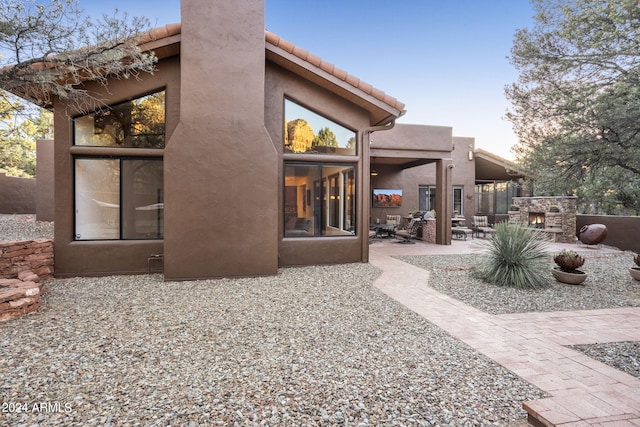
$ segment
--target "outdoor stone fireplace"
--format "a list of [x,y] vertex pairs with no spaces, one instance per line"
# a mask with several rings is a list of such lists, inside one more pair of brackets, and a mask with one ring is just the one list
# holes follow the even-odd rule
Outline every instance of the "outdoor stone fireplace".
[[568,196],[545,196],[541,197],[513,197],[513,204],[518,210],[509,210],[509,223],[517,223],[540,230],[552,241],[562,243],[574,243],[576,238],[576,212],[577,198]]

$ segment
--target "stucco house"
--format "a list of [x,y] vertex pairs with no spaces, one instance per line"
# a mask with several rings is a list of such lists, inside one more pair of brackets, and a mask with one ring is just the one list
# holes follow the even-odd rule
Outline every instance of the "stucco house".
[[[511,166],[474,147],[474,138],[454,137],[450,127],[394,123],[404,114],[404,103],[264,29],[264,1],[256,0],[239,4],[205,0],[182,0],[181,8],[182,23],[156,28],[149,33],[139,47],[157,54],[157,71],[138,80],[111,80],[107,92],[88,80],[84,86],[111,107],[88,112],[73,111],[60,99],[47,107],[54,111],[53,163],[41,162],[55,185],[55,274],[61,276],[143,273],[161,268],[167,280],[275,274],[279,266],[367,262],[369,254],[369,224],[390,214],[406,215],[411,210],[437,210],[435,244],[451,244],[451,216],[463,215],[469,219],[487,199],[481,177],[501,177]],[[372,192],[399,189],[404,203],[396,206],[373,205]]]
[[[69,106],[58,100],[53,103],[55,134],[55,274],[59,276],[146,273],[151,259],[162,261],[165,280],[276,274],[278,266],[367,262],[369,252],[368,229],[371,218],[370,156],[400,171],[428,163],[435,166],[443,216],[439,221],[438,244],[450,244],[450,228],[444,217],[450,216],[446,189],[450,187],[452,139],[443,138],[425,146],[423,139],[372,140],[372,136],[387,134],[404,111],[404,103],[264,29],[264,3],[260,0],[239,3],[204,0],[182,0],[181,22],[152,30],[140,48],[154,52],[159,59],[156,73],[136,79],[110,81],[108,94],[90,81],[84,85],[112,108],[87,113],[69,111]],[[416,136],[425,128],[404,127]]]

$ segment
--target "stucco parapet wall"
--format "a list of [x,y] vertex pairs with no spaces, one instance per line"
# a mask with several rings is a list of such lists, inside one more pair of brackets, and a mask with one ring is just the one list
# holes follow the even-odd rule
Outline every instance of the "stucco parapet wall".
[[421,151],[450,153],[453,149],[453,141],[452,128],[445,126],[439,126],[408,124],[396,124],[394,128],[384,132],[374,133],[371,137],[370,146],[372,150],[379,149],[400,149],[410,151]]

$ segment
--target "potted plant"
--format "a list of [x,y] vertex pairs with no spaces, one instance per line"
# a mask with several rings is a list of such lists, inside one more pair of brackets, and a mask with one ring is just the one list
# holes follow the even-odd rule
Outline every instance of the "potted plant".
[[640,254],[635,254],[633,259],[636,265],[637,266],[629,268],[630,275],[636,280],[640,281]]
[[564,249],[558,254],[554,256],[554,262],[559,266],[552,269],[552,273],[555,279],[563,283],[575,285],[583,283],[587,277],[586,273],[578,269],[580,267],[584,264],[585,259],[573,250],[568,250]]

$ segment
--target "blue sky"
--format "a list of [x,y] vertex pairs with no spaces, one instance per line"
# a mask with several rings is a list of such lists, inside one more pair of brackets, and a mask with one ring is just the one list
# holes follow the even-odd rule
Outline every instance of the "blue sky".
[[[476,146],[507,158],[513,158],[509,148],[517,142],[510,123],[503,118],[510,105],[504,95],[504,86],[517,81],[517,74],[508,59],[516,29],[532,27],[534,10],[528,0],[409,0],[394,2],[375,0],[265,0],[265,25],[268,30],[305,49],[405,103],[407,112],[400,123],[452,126],[454,136],[476,137]],[[180,21],[179,0],[112,0],[101,3],[88,0],[80,0],[80,4],[90,16],[97,16],[101,13],[112,13],[115,8],[133,15],[147,16],[155,27]]]

